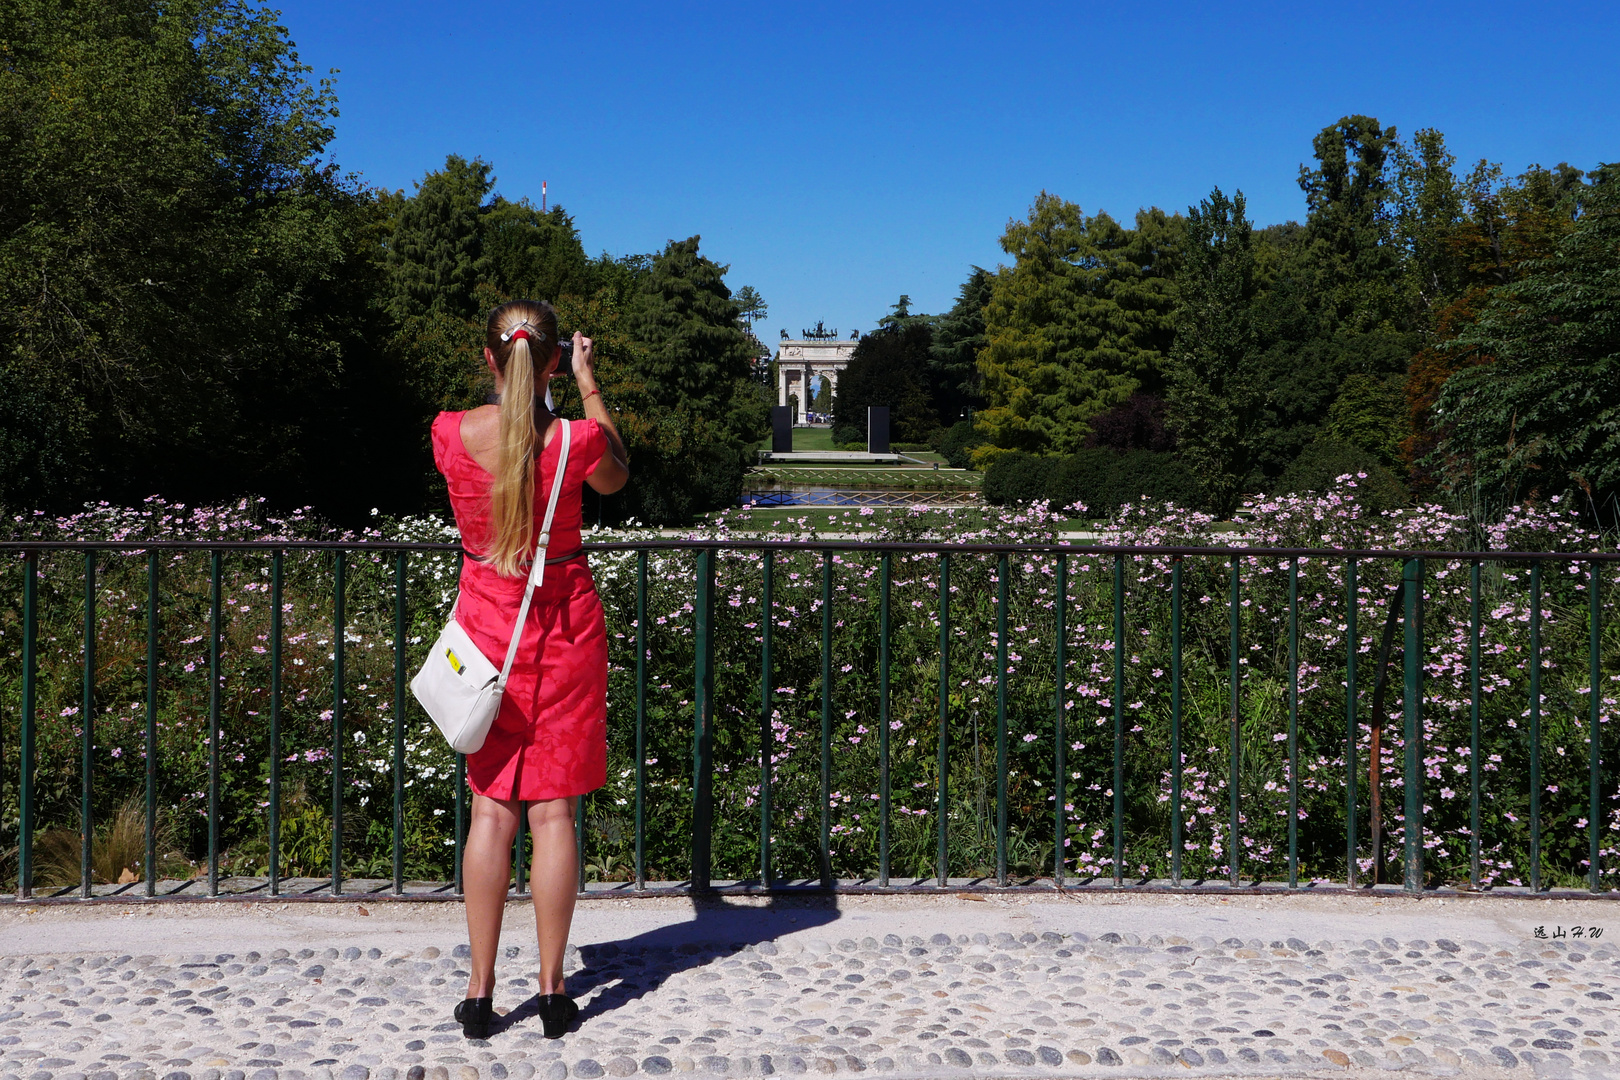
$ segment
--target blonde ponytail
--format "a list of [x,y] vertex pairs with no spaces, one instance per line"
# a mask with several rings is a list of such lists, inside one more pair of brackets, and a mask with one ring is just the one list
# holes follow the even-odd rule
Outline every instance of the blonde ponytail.
[[500,406],[499,452],[491,493],[491,514],[494,537],[489,557],[498,573],[508,576],[522,575],[533,553],[535,462],[543,442],[534,424],[538,376],[549,366],[550,355],[557,343],[556,316],[549,304],[517,300],[494,309],[486,328],[486,340],[504,380]]

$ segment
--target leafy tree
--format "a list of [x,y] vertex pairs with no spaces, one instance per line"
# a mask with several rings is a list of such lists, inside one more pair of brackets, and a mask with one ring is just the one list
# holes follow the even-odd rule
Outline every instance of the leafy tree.
[[914,314],[909,310],[912,302],[910,296],[903,293],[891,308],[889,314],[879,319],[879,329],[901,329],[918,324],[932,326],[935,317],[920,313]]
[[699,236],[671,242],[643,276],[629,310],[631,332],[646,348],[644,376],[653,399],[664,407],[690,406],[716,417],[726,417],[739,380],[748,377],[753,354],[738,323],[738,308],[723,280],[726,268],[699,254]]
[[816,389],[811,398],[811,410],[821,415],[826,415],[831,411],[833,400],[831,380],[826,377],[820,377],[817,381]]
[[1092,432],[1086,442],[1087,448],[1105,448],[1117,451],[1146,450],[1156,452],[1170,452],[1176,449],[1177,441],[1168,424],[1167,407],[1164,400],[1153,395],[1138,392],[1125,401],[1097,417],[1092,424]]
[[1451,492],[1478,515],[1486,516],[1520,499],[1577,493],[1588,510],[1610,521],[1620,516],[1620,183],[1606,179],[1584,191],[1580,215],[1549,258],[1529,264],[1520,280],[1494,290],[1482,303],[1476,322],[1459,336],[1458,344],[1493,360],[1458,371],[1445,382],[1433,410],[1444,431],[1438,451]]
[[1459,185],[1464,194],[1465,214],[1446,237],[1446,250],[1457,292],[1435,310],[1426,342],[1409,363],[1405,383],[1407,430],[1401,451],[1412,483],[1426,491],[1440,483],[1434,468],[1441,427],[1435,423],[1434,403],[1449,377],[1457,371],[1493,359],[1459,339],[1476,322],[1481,307],[1496,288],[1518,281],[1532,268],[1553,257],[1559,243],[1573,227],[1580,206],[1581,172],[1561,163],[1554,171],[1534,167],[1512,181],[1504,181],[1499,167],[1481,161]]
[[1429,314],[1462,291],[1461,268],[1456,257],[1453,235],[1466,218],[1466,188],[1454,175],[1455,157],[1446,149],[1443,135],[1435,129],[1420,129],[1410,144],[1396,143],[1393,147],[1394,238],[1404,251],[1405,302],[1411,309]]
[[942,455],[950,467],[960,469],[970,468],[972,461],[972,452],[985,443],[972,420],[962,420],[935,433],[930,442],[934,450]]
[[929,378],[942,422],[950,423],[963,418],[982,403],[977,356],[986,346],[984,310],[991,296],[994,274],[976,265],[951,309],[937,318],[930,353]]
[[835,441],[865,441],[868,406],[889,406],[892,435],[900,442],[921,442],[927,440],[940,425],[933,398],[929,393],[928,380],[933,331],[926,321],[914,320],[907,323],[897,321],[861,338],[840,378],[837,397],[831,402]]
[[769,402],[763,387],[751,379],[754,349],[739,322],[739,310],[723,278],[727,268],[699,255],[699,236],[672,242],[637,277],[636,290],[627,305],[623,326],[638,348],[634,376],[643,389],[648,417],[656,416],[664,436],[633,462],[632,487],[626,499],[641,519],[665,524],[688,521],[696,514],[733,504],[740,490],[749,447],[767,434]]
[[1173,278],[1178,226],[1157,209],[1137,213],[1137,229],[1125,229],[1104,213],[1086,219],[1076,205],[1042,191],[1025,221],[1010,221],[1000,245],[1016,261],[998,272],[984,313],[987,343],[978,360],[987,405],[976,422],[993,446],[977,454],[987,462],[997,448],[1061,454],[1081,447],[1092,418],[1140,388],[1157,384],[1162,357],[1172,338]]
[[1341,328],[1363,333],[1403,318],[1405,312],[1400,297],[1401,252],[1393,240],[1386,167],[1397,142],[1396,130],[1366,116],[1352,114],[1325,128],[1312,140],[1317,168],[1300,167],[1299,183],[1306,196],[1308,208],[1307,229],[1315,278],[1314,306],[1322,333],[1331,333]]
[[1229,199],[1216,187],[1210,197],[1188,211],[1179,288],[1182,302],[1169,365],[1169,391],[1165,413],[1187,463],[1204,481],[1207,503],[1217,514],[1230,514],[1237,506],[1255,462],[1254,430],[1266,397],[1251,310],[1255,295],[1254,246],[1242,192]]
[[1253,466],[1245,486],[1251,490],[1264,490],[1315,440],[1323,435],[1328,415],[1348,379],[1358,374],[1382,378],[1403,373],[1420,342],[1417,333],[1374,332],[1363,334],[1342,332],[1329,337],[1275,341],[1258,357],[1258,378],[1267,391],[1252,433]]
[[1375,515],[1404,506],[1409,502],[1407,493],[1397,477],[1372,454],[1325,434],[1311,443],[1284,471],[1273,486],[1276,492],[1285,494],[1326,493],[1339,487],[1339,477],[1350,476],[1357,489],[1356,503],[1364,515]]
[[748,326],[751,331],[754,324],[767,316],[769,309],[761,295],[750,285],[744,285],[736,294],[734,299],[738,306],[739,316]]
[[1348,375],[1328,412],[1324,426],[1325,433],[1338,441],[1364,451],[1385,468],[1395,470],[1401,463],[1400,447],[1406,428],[1402,407],[1402,379],[1398,376],[1376,376],[1364,373]]
[[[13,0],[6,7],[0,39],[0,433],[0,502],[15,506],[54,507],[91,497],[133,501],[156,491],[192,501],[256,490],[281,503],[315,501],[352,509],[358,499],[402,499],[416,477],[401,443],[384,348],[388,326],[372,302],[383,291],[377,263],[384,227],[374,198],[324,160],[336,104],[329,83],[312,83],[273,11],[226,0],[87,0],[70,8],[43,0]],[[374,468],[377,486],[358,493],[337,474]]]
[[[482,259],[488,280],[509,296],[554,301],[563,296],[589,297],[596,291],[596,278],[572,219],[559,204],[542,213],[525,199],[514,202],[497,195],[480,220]],[[480,319],[487,313],[483,310],[474,311]]]
[[427,311],[441,311],[464,318],[478,317],[472,293],[478,282],[490,280],[493,267],[484,253],[484,220],[490,209],[485,203],[494,185],[490,164],[478,158],[470,162],[456,155],[449,155],[442,170],[428,173],[420,183],[414,196],[401,201],[389,245],[388,262],[394,293],[391,309],[398,320]]

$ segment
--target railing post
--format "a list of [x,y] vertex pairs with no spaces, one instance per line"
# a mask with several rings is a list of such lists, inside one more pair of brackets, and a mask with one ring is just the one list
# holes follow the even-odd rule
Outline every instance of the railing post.
[[589,793],[575,796],[575,835],[576,878],[577,893],[583,895],[586,891],[586,869],[584,842],[585,834],[585,800],[589,797]]
[[1532,563],[1531,572],[1530,648],[1529,667],[1530,696],[1529,709],[1530,775],[1529,824],[1530,832],[1530,888],[1535,893],[1541,892],[1541,799],[1542,789],[1541,766],[1541,613],[1542,601],[1541,562],[1537,560]]
[[832,724],[832,669],[831,646],[832,616],[832,552],[823,551],[822,591],[820,793],[820,827],[819,860],[820,881],[822,888],[831,888],[834,884],[830,846],[831,752]]
[[1299,766],[1298,739],[1299,689],[1298,559],[1290,559],[1289,581],[1289,714],[1287,731],[1289,764],[1288,790],[1289,812],[1288,837],[1288,888],[1298,888],[1298,831],[1299,809],[1298,772]]
[[1588,823],[1589,851],[1589,889],[1593,892],[1600,892],[1601,860],[1600,836],[1601,806],[1600,793],[1601,781],[1600,688],[1602,673],[1600,650],[1600,632],[1601,616],[1600,593],[1601,583],[1600,564],[1594,561],[1589,564],[1589,707],[1587,724],[1589,743],[1589,800]]
[[950,748],[949,717],[950,624],[949,619],[949,552],[942,552],[939,559],[939,587],[938,614],[940,628],[938,701],[939,709],[938,757],[937,831],[938,835],[936,867],[937,885],[942,888],[948,884],[948,840],[949,752]]
[[1470,887],[1477,890],[1480,886],[1481,860],[1480,752],[1481,734],[1480,711],[1481,684],[1480,649],[1481,630],[1480,607],[1480,560],[1471,561],[1470,574],[1470,681],[1471,685],[1469,782],[1470,790]]
[[269,848],[268,861],[270,896],[280,895],[280,798],[282,755],[280,724],[282,700],[282,672],[281,655],[284,632],[282,603],[284,560],[283,552],[279,549],[272,552],[271,575],[270,676]]
[[1124,840],[1124,701],[1124,579],[1123,556],[1116,554],[1114,558],[1113,598],[1114,602],[1114,669],[1112,693],[1114,719],[1113,742],[1113,855],[1112,859],[1113,883],[1116,887],[1122,886],[1124,874],[1123,862]]
[[147,637],[144,759],[145,773],[145,841],[143,874],[146,896],[155,896],[156,875],[157,781],[157,712],[159,604],[159,557],[156,549],[148,550],[147,571]]
[[466,815],[467,810],[466,756],[457,752],[456,757],[455,788],[455,830],[453,850],[453,863],[454,891],[456,895],[464,895],[464,855],[467,830]]
[[1346,565],[1346,735],[1345,752],[1346,774],[1346,887],[1352,889],[1357,885],[1357,744],[1359,736],[1357,713],[1357,659],[1359,648],[1357,621],[1359,602],[1357,560],[1349,558]]
[[645,890],[645,829],[647,662],[646,620],[647,616],[647,552],[642,550],[637,552],[636,695],[636,721],[635,738],[636,754],[635,777],[635,878],[637,891]]
[[1171,819],[1171,881],[1173,886],[1180,887],[1182,883],[1182,862],[1184,843],[1184,819],[1182,802],[1183,756],[1181,747],[1182,727],[1182,585],[1183,559],[1177,555],[1172,561],[1171,598]]
[[345,613],[345,550],[338,548],[335,554],[333,625],[333,688],[331,765],[332,769],[332,785],[331,894],[338,897],[342,891],[343,780],[342,776],[344,703],[346,686],[345,667],[346,618]]
[[525,896],[526,875],[527,863],[524,857],[527,835],[527,814],[519,812],[513,846],[512,891],[514,896]]
[[[407,552],[402,548],[395,556],[395,606],[393,742],[393,821],[392,855],[393,891],[397,896],[404,893],[403,835],[404,831],[404,717],[407,705],[406,687],[407,585]],[[526,815],[520,814],[520,820],[526,820]]]
[[890,644],[891,552],[885,550],[880,556],[879,653],[879,887],[888,887],[890,874],[890,811],[891,789],[890,762]]
[[223,630],[221,619],[222,597],[222,552],[216,548],[211,551],[210,570],[209,670],[210,676],[209,709],[208,802],[208,896],[218,896],[220,789],[221,679],[220,649]]
[[37,603],[38,553],[28,549],[24,554],[22,649],[22,695],[19,740],[19,808],[18,899],[26,899],[32,895],[32,866],[35,805],[35,751],[37,712]]
[[1055,779],[1054,887],[1061,890],[1064,885],[1066,826],[1066,782],[1067,776],[1066,753],[1067,748],[1066,733],[1067,688],[1066,677],[1067,555],[1059,554],[1056,561],[1056,588],[1054,636],[1055,644]]
[[774,551],[767,549],[763,554],[761,612],[761,703],[760,736],[760,886],[768,891],[772,880],[770,827],[772,818],[771,799],[772,794],[774,734],[772,723],[774,693],[771,685],[773,672],[772,642],[774,614]]
[[1007,682],[1008,651],[1007,644],[1007,611],[1009,594],[1008,581],[1010,575],[1009,556],[1003,551],[997,561],[997,647],[996,651],[997,709],[996,748],[997,792],[996,825],[996,870],[998,887],[1007,887],[1009,882],[1007,864],[1008,807]]
[[715,551],[711,547],[698,550],[696,562],[696,584],[694,608],[695,656],[693,809],[691,847],[691,887],[696,893],[711,889],[712,814],[712,736],[714,681],[713,604],[715,571]]
[[1423,791],[1424,783],[1422,698],[1423,692],[1423,560],[1414,558],[1406,563],[1403,575],[1405,587],[1404,711],[1405,775],[1405,819],[1403,825],[1406,892],[1420,893],[1424,886],[1423,851]]
[[1233,554],[1230,561],[1229,604],[1229,726],[1230,730],[1229,771],[1229,879],[1232,886],[1239,886],[1241,870],[1240,801],[1239,784],[1240,776],[1241,734],[1240,694],[1241,685],[1240,666],[1240,616],[1239,597],[1240,581],[1238,556]]
[[96,641],[96,551],[87,547],[84,558],[84,607],[82,671],[81,734],[81,897],[92,897],[93,812],[92,811]]

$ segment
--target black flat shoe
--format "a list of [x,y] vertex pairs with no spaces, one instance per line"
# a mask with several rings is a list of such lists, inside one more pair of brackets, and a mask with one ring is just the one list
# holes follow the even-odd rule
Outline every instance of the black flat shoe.
[[557,1039],[565,1035],[579,1014],[578,1006],[571,997],[564,993],[538,996],[538,1013],[542,1021],[544,1036],[549,1039]]
[[465,999],[454,1008],[454,1019],[462,1024],[464,1036],[469,1039],[487,1039],[490,1033],[493,1015],[493,997],[473,998]]

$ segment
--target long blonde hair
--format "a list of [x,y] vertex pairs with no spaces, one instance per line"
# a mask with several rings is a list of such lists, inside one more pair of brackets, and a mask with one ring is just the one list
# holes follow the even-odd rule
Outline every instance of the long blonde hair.
[[[494,537],[489,559],[499,574],[513,577],[525,573],[525,565],[533,555],[535,461],[543,442],[535,424],[537,378],[558,342],[557,316],[549,303],[521,300],[500,305],[491,312],[486,328],[486,343],[503,378],[500,412],[499,451],[491,494],[491,513]],[[513,334],[521,329],[527,336]]]

